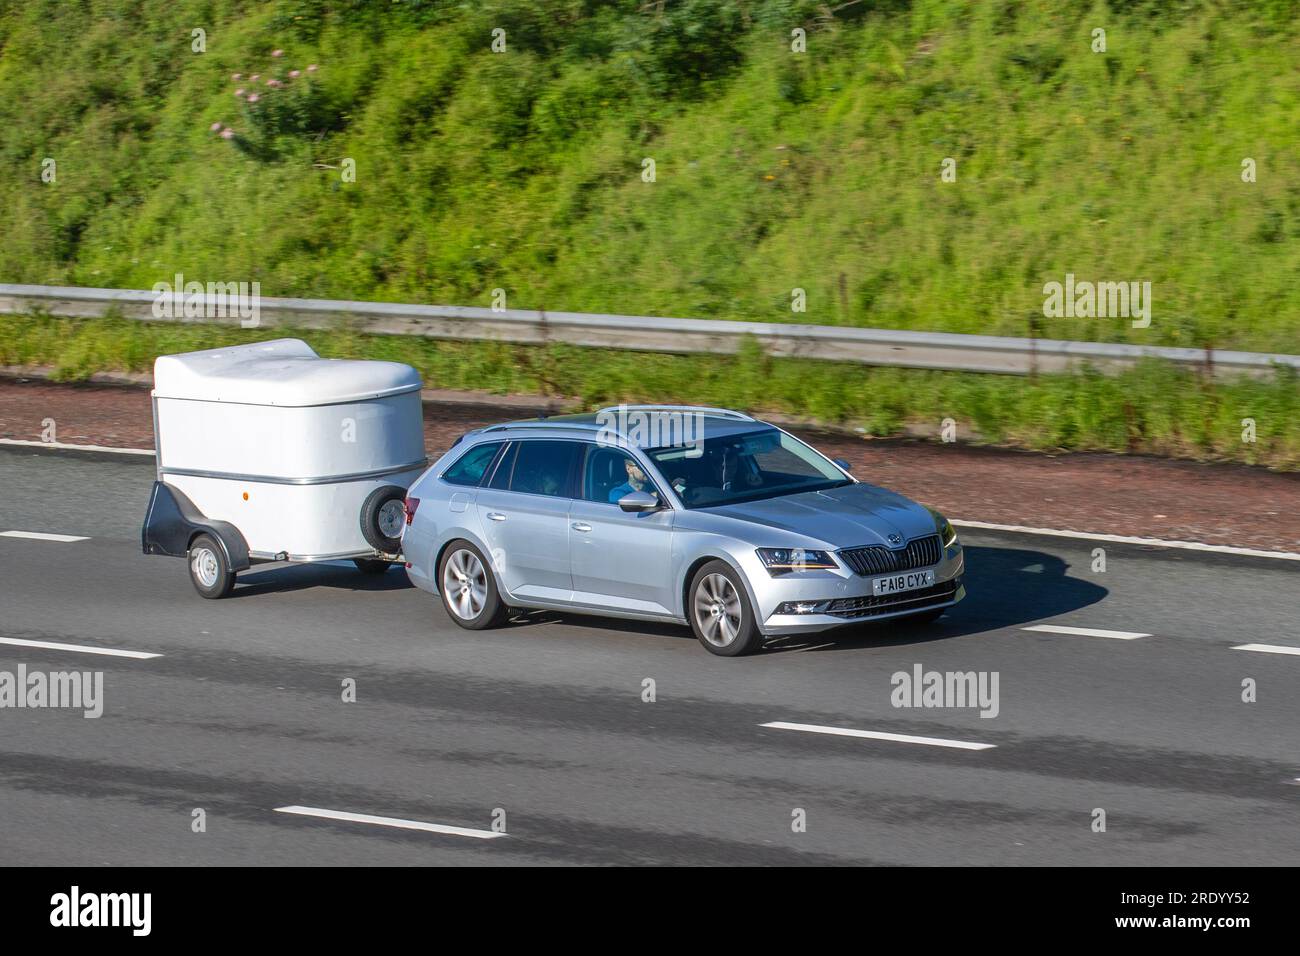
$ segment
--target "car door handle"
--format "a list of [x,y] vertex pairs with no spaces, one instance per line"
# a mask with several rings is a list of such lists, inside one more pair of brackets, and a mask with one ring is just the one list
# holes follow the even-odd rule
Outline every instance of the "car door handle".
[[503,521],[507,518],[505,514],[497,512],[490,512],[485,516],[489,519],[495,521]]
[[592,531],[592,526],[582,522],[575,522],[570,526],[576,531],[585,533]]

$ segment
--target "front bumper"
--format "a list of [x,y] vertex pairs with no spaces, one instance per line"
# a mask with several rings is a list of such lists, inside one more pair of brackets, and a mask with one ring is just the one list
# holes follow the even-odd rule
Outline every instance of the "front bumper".
[[[860,576],[848,570],[795,574],[772,578],[763,572],[765,580],[752,578],[763,633],[769,635],[815,632],[858,622],[889,619],[954,605],[966,596],[963,582],[964,558],[960,542],[946,549],[939,563],[934,566],[935,583],[926,588],[877,597],[872,594],[874,576]],[[792,604],[805,604],[815,609],[804,613],[782,613]]]

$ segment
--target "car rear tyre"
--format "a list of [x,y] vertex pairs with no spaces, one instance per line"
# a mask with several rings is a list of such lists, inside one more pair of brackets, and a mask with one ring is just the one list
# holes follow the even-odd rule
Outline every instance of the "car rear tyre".
[[373,559],[365,559],[357,558],[352,560],[359,571],[366,574],[375,575],[380,575],[386,573],[391,566],[391,562],[383,560]]
[[466,629],[479,630],[497,626],[505,620],[509,610],[501,599],[493,574],[480,551],[467,541],[457,540],[447,547],[440,562],[438,574],[439,592],[446,611],[454,623]]
[[224,548],[215,538],[207,534],[200,534],[191,543],[187,556],[187,562],[192,583],[202,597],[210,599],[225,598],[234,587],[236,573],[231,570]]
[[687,594],[687,614],[692,630],[704,648],[715,655],[731,657],[746,655],[758,650],[763,641],[743,583],[736,571],[723,561],[713,561],[700,568],[694,576]]
[[390,485],[375,489],[364,501],[360,515],[360,526],[364,539],[375,549],[386,553],[397,554],[401,548],[401,536],[405,521],[405,489]]

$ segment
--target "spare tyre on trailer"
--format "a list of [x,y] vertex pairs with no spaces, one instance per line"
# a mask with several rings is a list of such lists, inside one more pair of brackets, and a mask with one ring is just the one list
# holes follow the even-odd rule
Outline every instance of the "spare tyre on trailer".
[[321,359],[303,340],[280,340],[160,357],[155,362],[153,399],[157,474],[141,534],[144,553],[186,557],[195,589],[206,598],[223,597],[231,591],[237,573],[259,562],[352,559],[363,572],[378,572],[400,559],[406,490],[427,465],[423,436],[420,376],[411,366],[393,362]]

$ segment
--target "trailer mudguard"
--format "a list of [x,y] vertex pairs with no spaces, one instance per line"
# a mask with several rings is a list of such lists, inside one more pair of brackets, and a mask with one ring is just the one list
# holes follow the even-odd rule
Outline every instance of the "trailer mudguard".
[[240,531],[231,523],[206,518],[183,493],[157,479],[153,484],[148,508],[142,530],[143,553],[182,557],[187,556],[190,542],[197,533],[205,532],[213,536],[224,548],[231,571],[245,570],[251,566],[247,543]]

